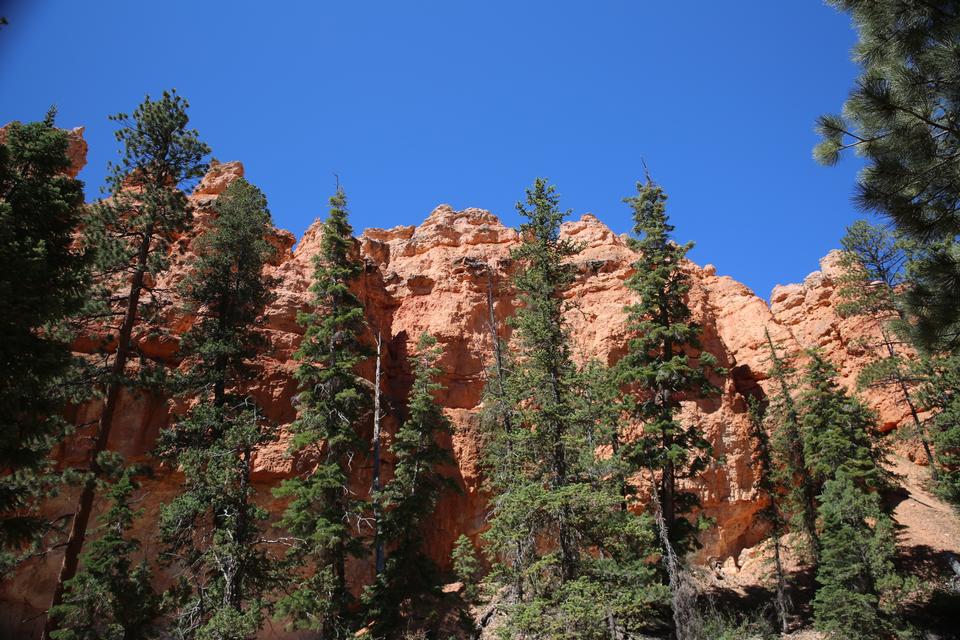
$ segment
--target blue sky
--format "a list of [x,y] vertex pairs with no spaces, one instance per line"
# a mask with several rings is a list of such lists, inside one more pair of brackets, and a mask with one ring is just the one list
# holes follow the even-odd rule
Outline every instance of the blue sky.
[[324,209],[337,173],[349,193],[354,228],[419,223],[438,203],[489,208],[509,225],[519,222],[513,206],[536,176],[548,176],[575,217],[591,211],[619,233],[630,229],[629,211],[620,199],[633,192],[643,158],[668,192],[677,239],[697,241],[692,257],[742,281],[766,298],[774,284],[801,280],[858,215],[849,201],[859,162],[850,158],[834,168],[819,167],[811,158],[814,119],[821,113],[838,111],[857,72],[848,55],[856,39],[847,17],[815,0],[756,0],[677,2],[646,0],[381,1],[251,2],[0,1],[11,24],[0,33],[0,121],[37,119],[56,103],[61,127],[86,126],[91,150],[83,177],[93,198],[117,149],[107,114],[131,110],[143,97],[173,87],[190,100],[192,121],[220,160],[243,160],[248,178],[266,192],[276,224],[299,235]]

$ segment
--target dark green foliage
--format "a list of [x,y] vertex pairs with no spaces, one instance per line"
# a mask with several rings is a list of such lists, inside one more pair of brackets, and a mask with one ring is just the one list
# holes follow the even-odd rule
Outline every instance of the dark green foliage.
[[795,372],[787,360],[779,354],[768,332],[764,331],[770,355],[770,377],[775,383],[776,392],[772,397],[765,412],[766,419],[772,423],[771,452],[775,463],[773,467],[773,481],[785,490],[782,503],[785,515],[789,516],[793,529],[803,533],[806,548],[815,566],[819,561],[819,537],[817,529],[817,506],[816,499],[818,488],[812,478],[806,457],[799,414],[794,397]]
[[380,492],[379,502],[383,510],[380,522],[381,538],[389,548],[384,569],[363,595],[364,610],[371,623],[369,628],[373,638],[399,638],[404,632],[422,625],[439,594],[439,572],[423,548],[422,523],[429,522],[443,490],[456,486],[439,471],[442,465],[453,463],[453,456],[444,444],[451,436],[451,426],[434,394],[442,387],[435,381],[441,370],[435,365],[443,351],[432,336],[424,334],[419,338],[413,367],[414,381],[410,394],[407,417],[392,438],[389,449],[394,461],[394,476]]
[[635,273],[626,280],[626,286],[639,296],[640,301],[626,308],[630,337],[627,354],[618,362],[620,380],[628,392],[625,397],[627,411],[644,425],[642,435],[629,444],[626,454],[635,468],[646,470],[657,476],[657,486],[670,541],[680,555],[695,546],[697,527],[684,516],[698,505],[695,494],[677,489],[679,481],[696,475],[705,469],[710,455],[710,446],[696,424],[682,424],[676,417],[683,397],[706,397],[717,395],[720,391],[708,380],[707,371],[721,372],[711,354],[700,350],[699,337],[702,329],[692,319],[686,299],[691,280],[683,267],[683,261],[692,244],[678,245],[669,237],[675,228],[669,224],[665,205],[667,198],[661,187],[648,178],[645,184],[637,183],[638,195],[624,199],[633,208],[634,237],[629,246],[642,254],[633,265]]
[[[80,493],[51,606],[59,604],[64,584],[75,575],[95,497],[96,477],[102,472],[97,460],[107,447],[122,388],[146,385],[162,386],[163,369],[138,350],[133,331],[145,332],[155,313],[164,307],[162,292],[155,289],[158,276],[166,269],[169,244],[193,219],[183,190],[206,171],[203,159],[210,149],[199,140],[196,130],[188,129],[187,102],[172,92],[165,92],[158,101],[147,97],[130,115],[122,114],[110,117],[121,125],[115,136],[124,148],[119,164],[113,165],[107,179],[111,197],[95,205],[83,224],[83,245],[94,254],[95,293],[84,311],[88,334],[103,336],[100,365],[95,367],[97,390],[104,394],[103,408],[92,439],[90,467]],[[44,635],[53,630],[49,621]],[[139,367],[129,366],[135,358]]]
[[833,479],[841,470],[864,489],[877,490],[886,485],[886,476],[880,465],[883,455],[872,438],[876,435],[874,414],[857,399],[849,397],[836,381],[836,370],[818,351],[811,351],[804,375],[805,390],[799,398],[798,407],[801,417],[800,427],[805,459],[811,480],[819,491],[827,480]]
[[571,361],[563,291],[573,282],[574,270],[569,261],[579,248],[558,236],[563,214],[553,188],[539,178],[517,209],[528,221],[521,226],[522,243],[512,255],[522,264],[513,281],[521,303],[511,322],[515,330],[509,374],[504,376],[506,358],[498,359],[487,392],[496,408],[488,417],[488,464],[491,488],[495,491],[486,539],[493,566],[488,580],[494,588],[509,586],[510,603],[504,605],[507,615],[501,634],[505,637],[552,638],[605,638],[643,628],[666,594],[657,583],[657,569],[648,562],[655,548],[650,520],[625,509],[620,455],[600,454],[598,448],[614,441],[617,425],[615,403],[595,404],[596,398],[616,397],[616,383],[604,368],[594,366],[579,372]]
[[283,482],[276,496],[291,499],[280,523],[296,539],[288,557],[302,568],[294,571],[289,593],[278,601],[278,616],[289,621],[291,627],[320,631],[325,639],[344,638],[351,634],[350,609],[352,598],[346,584],[345,566],[348,555],[359,556],[364,550],[356,534],[356,521],[365,506],[348,488],[350,460],[362,457],[368,450],[356,429],[370,402],[370,392],[356,372],[357,366],[371,354],[359,341],[365,322],[363,305],[350,288],[364,268],[356,253],[342,188],[330,199],[331,210],[324,224],[321,248],[314,261],[312,310],[297,317],[306,330],[296,357],[300,363],[295,375],[301,390],[297,398],[298,417],[293,424],[290,452],[298,457],[299,475]]
[[820,554],[817,570],[818,589],[814,602],[816,626],[831,638],[884,638],[889,630],[881,605],[881,597],[902,586],[891,564],[895,549],[892,521],[881,506],[879,491],[887,486],[889,480],[881,465],[883,454],[875,440],[875,427],[873,414],[857,400],[846,395],[835,379],[835,368],[816,351],[811,351],[804,378],[805,388],[798,403],[804,453],[812,481],[817,488]]
[[825,485],[820,498],[820,515],[822,520],[821,561],[817,574],[818,589],[814,600],[815,626],[831,640],[873,640],[892,637],[894,628],[891,618],[895,604],[905,598],[902,589],[905,583],[897,575],[892,562],[895,555],[894,524],[882,508],[879,494],[864,489],[861,478],[842,467]]
[[924,2],[910,0],[829,0],[832,5],[850,14],[860,34],[853,58],[861,65],[861,73],[840,115],[822,116],[816,127],[823,139],[814,155],[825,164],[835,164],[843,151],[853,148],[868,161],[858,181],[857,202],[864,210],[877,211],[891,220],[901,232],[922,243],[926,249],[910,296],[913,309],[920,315],[919,334],[927,345],[943,341],[955,344],[960,337],[960,249],[955,242],[960,231],[960,165],[955,161],[960,143],[960,4],[955,0]]
[[254,489],[250,486],[251,456],[256,448],[276,438],[273,427],[263,419],[252,399],[242,393],[253,376],[247,365],[261,340],[255,331],[256,320],[269,298],[270,280],[263,275],[263,267],[274,251],[265,238],[271,227],[264,194],[241,178],[229,186],[216,202],[216,219],[195,242],[196,262],[180,286],[187,308],[199,318],[181,342],[186,368],[178,383],[179,391],[200,401],[170,429],[162,432],[157,446],[160,457],[184,472],[183,492],[161,510],[160,533],[165,546],[164,561],[176,564],[189,575],[176,594],[176,629],[180,638],[240,639],[254,636],[262,624],[266,598],[274,581],[274,568],[263,543],[262,523],[269,514],[253,503]]
[[927,360],[926,381],[922,386],[919,397],[924,406],[933,410],[935,414],[930,421],[930,429],[937,454],[937,460],[939,473],[936,484],[936,492],[956,506],[960,506],[960,355],[945,355]]
[[[207,170],[203,159],[210,149],[199,140],[196,130],[188,129],[187,103],[174,92],[165,92],[159,100],[152,100],[148,95],[131,115],[119,114],[110,118],[121,125],[114,135],[124,148],[120,163],[109,165],[110,172],[107,178],[109,198],[98,202],[84,222],[84,244],[95,251],[95,272],[100,293],[86,313],[93,324],[106,330],[105,343],[123,340],[123,325],[132,315],[135,323],[150,323],[157,312],[169,303],[151,285],[167,266],[169,244],[190,224],[192,212],[183,189],[188,187]],[[127,344],[126,356],[136,356]],[[126,295],[116,295],[118,288]]]
[[51,480],[46,456],[66,429],[58,415],[64,403],[78,394],[71,371],[74,364],[64,321],[77,313],[83,303],[87,284],[87,257],[73,247],[72,235],[83,214],[83,183],[65,175],[70,166],[67,133],[54,127],[55,110],[51,110],[44,121],[27,124],[13,122],[4,129],[5,141],[0,146],[0,333],[0,464],[0,574],[21,550],[49,527],[35,512],[36,501],[49,491]]
[[454,575],[464,584],[464,597],[467,602],[475,602],[479,595],[478,587],[481,568],[476,548],[471,540],[462,533],[455,542],[451,557]]
[[83,569],[67,583],[63,603],[51,609],[50,616],[57,620],[58,631],[54,631],[51,636],[55,640],[146,640],[157,636],[157,619],[162,612],[161,599],[152,586],[152,573],[145,559],[135,560],[141,553],[140,541],[130,536],[130,530],[140,513],[131,507],[132,498],[138,487],[131,470],[127,470],[107,488],[106,495],[111,502],[110,508],[100,516],[100,535],[90,545],[83,557]]
[[229,186],[215,203],[216,217],[209,228],[195,240],[193,248],[197,255],[191,270],[178,287],[189,311],[196,315],[198,321],[182,339],[181,353],[195,363],[179,381],[179,388],[192,391],[210,387],[215,404],[222,404],[226,399],[225,382],[251,379],[247,364],[266,343],[256,329],[258,317],[272,296],[270,289],[275,283],[263,274],[263,268],[276,251],[265,237],[273,227],[263,192],[240,177]]
[[773,554],[774,576],[776,594],[774,604],[782,633],[789,632],[790,616],[793,607],[788,594],[788,581],[783,563],[783,538],[787,530],[787,523],[782,511],[781,500],[781,490],[777,483],[777,474],[770,445],[770,441],[765,425],[766,405],[753,396],[747,399],[750,418],[751,434],[754,441],[754,463],[759,476],[757,484],[769,501],[766,507],[757,515],[769,525]]

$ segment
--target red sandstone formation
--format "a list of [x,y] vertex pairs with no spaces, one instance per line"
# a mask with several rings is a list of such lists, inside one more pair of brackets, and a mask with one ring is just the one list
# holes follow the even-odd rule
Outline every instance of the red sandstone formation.
[[[386,433],[400,420],[411,378],[405,356],[421,332],[431,332],[443,347],[441,400],[456,428],[451,444],[457,467],[450,470],[463,491],[447,495],[423,529],[434,560],[446,566],[453,541],[463,532],[475,538],[483,530],[487,498],[481,490],[479,408],[492,345],[488,322],[488,291],[492,291],[496,320],[500,323],[514,311],[514,297],[509,288],[510,252],[519,236],[484,209],[456,210],[441,204],[419,225],[365,230],[356,246],[367,266],[356,287],[367,308],[370,339],[380,331],[387,346],[385,358]],[[685,419],[699,421],[720,460],[694,482],[706,512],[717,524],[703,536],[702,558],[726,559],[757,543],[765,532],[754,516],[763,505],[757,489],[744,395],[768,388],[765,328],[786,352],[799,353],[802,347],[821,346],[841,369],[844,382],[850,384],[865,360],[856,340],[872,330],[859,320],[840,320],[835,313],[834,260],[828,255],[821,271],[810,275],[803,284],[775,288],[769,306],[745,286],[707,266],[687,265],[694,283],[689,298],[696,318],[703,326],[703,345],[730,373],[714,382],[723,390],[720,397],[686,402]],[[623,240],[590,214],[562,226],[564,235],[583,244],[583,251],[573,259],[579,276],[567,295],[574,304],[568,316],[577,359],[614,362],[624,350],[624,307],[633,300],[624,284],[636,256]],[[312,257],[319,251],[320,225],[315,221],[293,251],[294,235],[278,230],[270,237],[278,253],[268,270],[278,281],[275,298],[263,316],[269,347],[256,359],[256,382],[250,391],[268,418],[283,426],[294,420],[294,353],[302,334],[295,315],[308,304]],[[157,435],[184,406],[165,398],[129,393],[123,397],[109,447],[131,458],[146,460]],[[56,552],[26,568],[0,590],[0,632],[26,628],[19,622],[36,615],[47,603],[60,559]],[[287,456],[285,437],[256,453],[254,478],[262,500],[279,512],[270,489],[296,469],[299,462]],[[153,531],[159,505],[177,493],[180,478],[174,469],[157,468],[155,478],[145,483],[144,518],[138,525],[148,558],[157,554]],[[199,228],[209,220],[215,200],[244,171],[240,162],[215,164],[191,195]],[[143,333],[139,338],[141,351],[175,368],[179,337],[193,321],[171,306],[162,332]],[[183,276],[192,259],[192,235],[181,238],[171,247],[171,270],[159,284],[167,287]],[[890,428],[906,417],[896,398],[879,392],[867,396]],[[83,461],[82,440],[76,441],[59,456],[66,465]],[[93,404],[78,409],[75,416],[78,425],[96,416],[99,408]],[[369,563],[355,563],[352,572],[357,581],[369,575]],[[369,470],[359,466],[355,484],[362,492],[367,485]],[[57,513],[70,512],[71,494],[52,506]],[[81,166],[85,142],[75,161],[76,172]],[[82,348],[94,345],[90,340],[78,343]]]

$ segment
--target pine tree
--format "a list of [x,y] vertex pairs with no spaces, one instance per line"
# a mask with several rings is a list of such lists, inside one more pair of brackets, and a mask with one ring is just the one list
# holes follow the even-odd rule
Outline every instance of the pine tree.
[[295,628],[319,631],[325,640],[347,637],[351,632],[351,596],[346,581],[346,558],[363,554],[363,546],[356,534],[356,521],[364,506],[349,488],[350,462],[368,451],[356,429],[369,404],[369,390],[355,370],[370,355],[359,339],[365,324],[363,305],[350,288],[364,268],[356,254],[343,191],[340,187],[330,201],[330,213],[323,225],[322,247],[314,260],[312,312],[300,314],[298,319],[306,331],[296,357],[300,363],[295,375],[300,385],[297,420],[293,424],[290,452],[298,457],[301,470],[296,477],[284,481],[275,495],[291,499],[280,523],[297,540],[289,553],[290,560],[305,568],[295,572],[289,592],[277,602],[277,612]]
[[[191,220],[189,204],[181,188],[202,175],[206,167],[202,160],[210,149],[199,141],[197,131],[188,128],[187,103],[174,92],[165,92],[159,100],[145,99],[130,116],[121,113],[110,118],[121,125],[115,136],[125,147],[120,163],[112,166],[108,182],[112,197],[97,204],[84,222],[84,242],[95,255],[94,272],[101,293],[87,313],[106,334],[104,341],[102,371],[103,407],[94,435],[87,476],[82,485],[51,607],[60,603],[65,583],[75,575],[95,496],[96,478],[101,472],[99,457],[106,449],[122,389],[135,383],[128,365],[138,356],[141,377],[151,369],[149,360],[137,351],[134,329],[140,327],[158,307],[159,296],[152,286],[166,267],[167,248],[170,242]],[[47,638],[54,628],[49,622],[44,634]]]
[[464,598],[468,603],[476,602],[480,594],[478,587],[481,568],[477,551],[472,541],[465,534],[461,534],[455,542],[451,557],[454,575],[462,582]]
[[502,634],[531,638],[611,638],[647,624],[653,607],[662,603],[662,589],[654,585],[656,570],[647,562],[654,542],[649,519],[622,508],[624,497],[617,476],[602,475],[599,468],[618,469],[618,463],[598,454],[598,447],[611,441],[610,430],[616,427],[584,399],[601,389],[589,390],[584,376],[571,361],[564,292],[575,276],[569,260],[579,251],[575,244],[560,238],[561,212],[554,189],[539,178],[517,209],[528,221],[521,226],[522,243],[512,254],[521,266],[513,281],[521,302],[511,321],[515,343],[507,376],[503,357],[495,365],[487,396],[493,401],[487,462],[491,487],[495,493],[486,540],[494,569],[488,577],[494,588],[509,587],[512,593]]
[[783,563],[784,538],[787,524],[782,511],[780,488],[777,483],[777,475],[765,422],[767,406],[754,397],[748,397],[747,401],[751,427],[751,435],[754,441],[754,460],[758,475],[757,485],[766,496],[768,503],[758,516],[768,523],[773,550],[774,577],[776,582],[774,604],[780,624],[781,632],[785,634],[789,632],[792,605],[788,593],[789,586]]
[[[873,414],[857,400],[846,395],[836,382],[836,370],[816,351],[811,351],[804,378],[806,388],[798,402],[804,451],[813,482],[818,486],[818,517],[820,525],[820,562],[817,568],[818,590],[814,601],[815,625],[831,638],[889,638],[892,628],[883,609],[892,605],[889,601],[892,591],[904,586],[891,565],[895,550],[892,521],[882,507],[879,492],[888,485],[888,475],[881,467],[883,452],[873,438],[875,427]],[[881,598],[886,594],[888,603],[883,605]]]
[[858,385],[861,389],[872,387],[893,387],[903,400],[910,413],[913,428],[923,447],[932,475],[936,478],[936,465],[926,429],[919,416],[913,381],[916,377],[911,370],[916,364],[904,358],[903,349],[912,328],[907,314],[905,297],[910,285],[907,275],[907,266],[915,251],[914,243],[898,234],[868,223],[864,220],[859,220],[849,227],[841,242],[844,249],[841,259],[843,271],[839,284],[839,293],[843,301],[837,308],[841,316],[860,316],[874,320],[880,335],[880,344],[866,346],[880,351],[858,376]]
[[43,121],[26,124],[14,122],[4,128],[0,142],[0,301],[0,422],[0,575],[13,563],[18,552],[48,529],[48,523],[36,513],[37,501],[53,487],[47,456],[66,428],[59,415],[64,402],[76,396],[69,339],[63,323],[80,310],[87,287],[88,258],[74,247],[72,234],[83,216],[83,183],[69,176],[68,134],[54,127],[55,110],[51,109]]
[[435,364],[443,353],[434,337],[424,334],[419,337],[413,369],[414,379],[408,405],[408,415],[393,437],[389,449],[394,461],[394,476],[381,491],[379,498],[383,511],[381,523],[382,539],[390,549],[384,570],[366,591],[363,598],[366,614],[372,622],[370,628],[374,638],[401,638],[403,633],[417,626],[417,618],[423,616],[434,606],[439,588],[438,569],[425,553],[420,523],[430,521],[442,492],[455,486],[440,470],[440,466],[453,463],[453,456],[443,443],[452,433],[451,426],[435,396],[441,385],[435,381],[441,371]]
[[876,434],[874,414],[857,399],[848,396],[836,381],[836,370],[817,350],[809,351],[810,359],[806,367],[804,378],[805,391],[799,397],[798,408],[801,418],[800,426],[805,458],[812,482],[819,492],[827,481],[834,478],[840,469],[844,470],[848,478],[857,482],[866,489],[877,490],[886,485],[887,475],[880,467],[884,454],[873,438]]
[[928,407],[934,414],[930,421],[933,443],[936,448],[939,473],[935,487],[937,493],[955,505],[960,506],[960,355],[940,355],[926,360],[925,380],[920,389],[919,400],[923,406]]
[[773,423],[771,443],[772,455],[776,462],[773,469],[774,482],[786,489],[783,503],[784,511],[790,518],[792,527],[803,534],[806,548],[815,566],[819,563],[819,535],[817,525],[817,494],[819,489],[812,477],[807,460],[799,414],[794,397],[794,370],[778,352],[768,332],[765,328],[765,336],[770,355],[770,378],[776,383],[776,392],[767,408],[766,415]]
[[820,498],[820,514],[822,521],[822,560],[817,573],[818,588],[813,603],[816,628],[825,633],[829,640],[875,640],[894,636],[894,601],[902,596],[903,580],[898,577],[893,565],[895,550],[894,526],[888,514],[883,510],[879,494],[865,489],[856,474],[850,474],[844,466],[825,485]]
[[960,166],[954,161],[960,141],[960,107],[956,99],[960,86],[960,66],[957,62],[960,45],[960,5],[957,1],[919,2],[912,0],[830,0],[830,4],[851,15],[860,35],[853,54],[862,71],[840,115],[821,116],[816,127],[823,139],[814,154],[823,163],[834,165],[843,151],[853,148],[868,161],[858,180],[857,203],[865,210],[878,212],[893,222],[898,230],[923,244],[927,250],[916,272],[916,285],[911,292],[912,308],[920,314],[919,333],[929,345],[944,340],[955,345],[960,338],[960,248],[955,240],[960,232]]
[[178,594],[177,631],[180,638],[244,639],[254,636],[262,625],[265,600],[274,582],[273,567],[263,543],[262,523],[268,512],[253,503],[254,491],[250,484],[252,453],[257,447],[276,438],[273,427],[264,420],[253,400],[243,392],[254,376],[248,364],[264,341],[255,331],[256,321],[270,297],[271,280],[262,271],[274,250],[266,239],[271,223],[264,195],[242,178],[232,183],[216,201],[216,217],[194,244],[197,257],[192,270],[179,286],[188,309],[199,319],[184,337],[181,351],[187,367],[178,384],[180,393],[199,399],[199,403],[160,436],[157,447],[160,458],[180,467],[185,478],[181,494],[161,509],[160,537],[166,546],[164,561],[178,564],[190,577]]
[[139,487],[134,478],[135,470],[128,468],[107,488],[106,495],[110,501],[110,508],[99,517],[102,534],[91,543],[83,558],[83,569],[66,584],[63,602],[52,609],[49,614],[56,622],[56,630],[51,633],[52,640],[145,640],[158,636],[158,619],[162,612],[161,598],[152,588],[153,575],[146,560],[135,561],[135,556],[141,553],[141,542],[129,535],[133,524],[141,515],[131,507],[132,496]]
[[[633,208],[634,232],[640,239],[632,238],[629,245],[641,255],[633,265],[634,273],[626,281],[626,286],[638,295],[640,301],[626,308],[630,337],[627,354],[618,362],[621,382],[627,387],[627,410],[643,424],[643,434],[628,445],[627,455],[636,469],[648,470],[658,477],[655,481],[670,541],[680,555],[696,546],[696,527],[684,516],[697,506],[696,494],[679,490],[678,481],[695,476],[706,468],[711,447],[695,424],[683,424],[676,418],[682,398],[715,396],[719,391],[708,379],[708,371],[720,372],[712,355],[700,350],[699,337],[702,329],[692,319],[686,298],[690,288],[690,277],[684,270],[683,261],[692,244],[678,245],[669,237],[675,228],[669,224],[665,204],[668,195],[648,177],[645,184],[637,183],[638,195],[624,199]],[[690,350],[701,351],[696,357],[688,356]]]

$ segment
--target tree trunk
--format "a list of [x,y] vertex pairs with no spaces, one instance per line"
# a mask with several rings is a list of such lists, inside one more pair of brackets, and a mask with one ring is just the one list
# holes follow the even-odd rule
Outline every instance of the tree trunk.
[[379,576],[383,572],[385,565],[384,546],[380,531],[381,517],[378,493],[381,487],[381,415],[380,411],[381,379],[381,357],[382,341],[381,332],[377,332],[376,363],[374,387],[373,460],[372,482],[371,493],[373,497],[373,506],[375,541],[375,574]]
[[[899,368],[896,374],[896,381],[899,388],[909,409],[912,420],[922,444],[931,473],[931,477],[935,482],[938,478],[938,475],[934,458],[925,427],[919,418],[918,411],[914,403],[910,392],[906,382],[900,373]],[[881,328],[881,334],[887,351],[890,358],[894,358],[897,356],[895,348],[887,333],[886,328]]]
[[782,562],[781,551],[782,546],[778,524],[773,531],[774,560],[777,583],[776,592],[776,606],[781,625],[781,632],[786,635],[789,631],[789,601],[786,592],[786,581],[785,574]]
[[51,633],[58,628],[50,614],[49,610],[62,603],[65,583],[76,575],[80,556],[85,540],[85,536],[95,497],[96,482],[101,472],[97,459],[98,455],[106,450],[112,425],[120,394],[123,387],[120,381],[130,354],[132,330],[137,323],[139,300],[143,287],[154,227],[153,223],[149,223],[146,228],[137,255],[137,265],[132,277],[127,306],[119,334],[114,362],[111,368],[111,380],[108,384],[104,408],[98,423],[94,446],[90,454],[90,474],[84,483],[79,497],[77,510],[74,515],[57,582],[52,597],[42,638],[48,640]]

